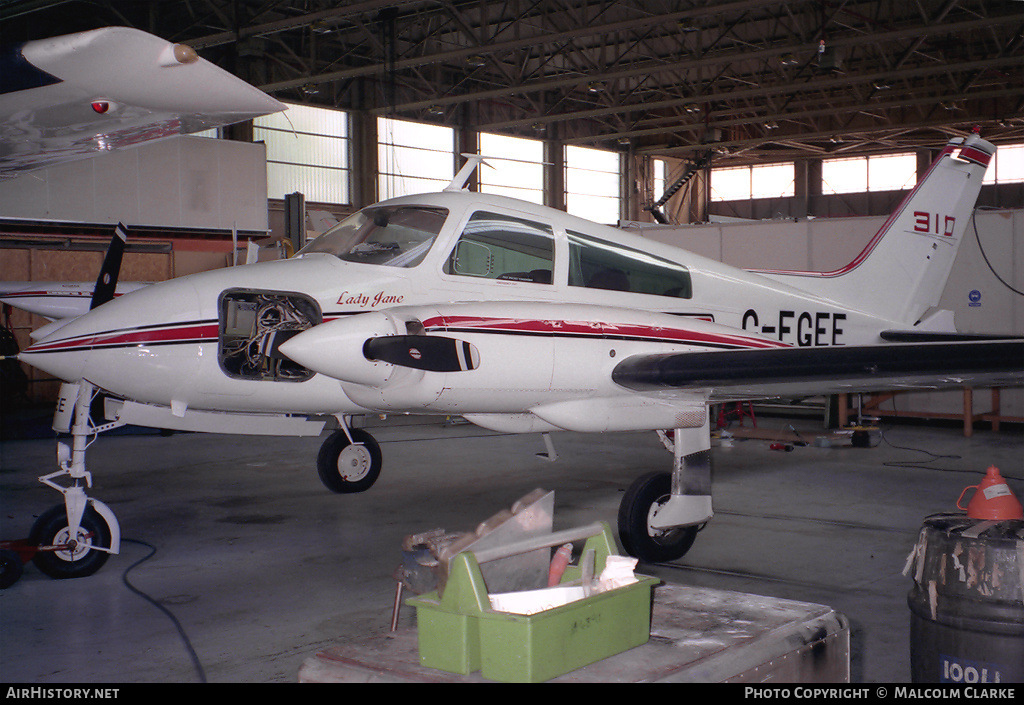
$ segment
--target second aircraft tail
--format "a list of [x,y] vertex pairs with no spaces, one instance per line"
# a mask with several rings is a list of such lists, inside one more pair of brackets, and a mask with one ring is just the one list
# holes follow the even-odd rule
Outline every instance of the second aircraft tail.
[[838,303],[856,308],[905,327],[913,327],[929,309],[938,303],[979,193],[985,171],[995,152],[995,146],[975,135],[951,140],[943,149],[924,175],[856,258],[843,268],[829,272],[791,272],[767,271],[762,273]]

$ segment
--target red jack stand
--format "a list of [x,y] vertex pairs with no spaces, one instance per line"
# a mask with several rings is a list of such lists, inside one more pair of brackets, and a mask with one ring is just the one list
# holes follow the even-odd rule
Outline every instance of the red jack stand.
[[729,426],[734,422],[738,422],[740,426],[744,425],[743,419],[748,417],[751,419],[753,427],[757,428],[757,423],[753,408],[752,402],[738,402],[724,403],[720,406],[717,421],[717,427],[721,429]]

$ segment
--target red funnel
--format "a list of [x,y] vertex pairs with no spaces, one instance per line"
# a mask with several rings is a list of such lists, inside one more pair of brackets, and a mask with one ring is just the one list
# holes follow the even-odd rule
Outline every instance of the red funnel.
[[[1000,474],[997,467],[991,465],[988,469],[985,477],[979,485],[969,486],[964,489],[957,502],[957,508],[966,510],[968,518],[997,521],[1024,519],[1024,511],[1021,504]],[[966,508],[960,506],[965,494],[972,488],[977,489]]]

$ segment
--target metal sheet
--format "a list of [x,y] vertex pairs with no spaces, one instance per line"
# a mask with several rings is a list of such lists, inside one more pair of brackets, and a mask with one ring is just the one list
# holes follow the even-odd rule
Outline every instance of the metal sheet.
[[[447,574],[448,560],[459,552],[493,549],[552,533],[553,526],[554,492],[537,489],[517,501],[510,509],[500,511],[479,525],[473,534],[468,534],[460,540],[452,543],[440,556],[443,572],[439,579],[440,583],[439,590],[442,594]],[[551,548],[540,548],[519,554],[483,563],[481,569],[489,592],[508,592],[545,587],[551,558]]]

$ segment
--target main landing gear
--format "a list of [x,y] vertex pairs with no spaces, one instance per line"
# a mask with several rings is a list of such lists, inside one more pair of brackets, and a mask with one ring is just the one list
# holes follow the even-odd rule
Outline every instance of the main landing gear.
[[666,562],[679,559],[692,547],[698,533],[712,516],[710,430],[706,415],[702,427],[676,429],[671,433],[658,432],[664,442],[674,453],[673,473],[657,472],[642,475],[629,487],[620,504],[618,515],[618,525],[621,543],[627,553],[645,562]]
[[[702,426],[659,433],[663,442],[674,454],[673,472],[656,472],[641,476],[629,487],[620,504],[618,515],[620,539],[627,553],[646,562],[665,562],[679,559],[692,547],[698,533],[712,516],[710,432],[708,416],[704,413]],[[341,429],[333,432],[322,444],[317,460],[317,470],[323,484],[334,493],[356,493],[370,489],[381,472],[382,457],[379,445],[366,430],[350,428],[344,421]]]
[[334,432],[324,441],[318,454],[317,469],[322,483],[331,491],[337,493],[355,493],[367,490],[374,484],[380,474],[382,463],[382,455],[379,445],[371,435],[362,429],[349,428],[344,422],[342,428]]
[[61,429],[69,415],[65,409],[72,409],[73,421],[67,429],[72,433],[72,446],[58,443],[59,471],[39,478],[42,483],[62,493],[64,501],[43,513],[32,527],[27,543],[34,551],[32,561],[40,571],[51,577],[60,579],[81,577],[93,574],[105,563],[110,554],[118,554],[120,546],[120,527],[114,514],[105,504],[86,495],[86,488],[92,488],[91,474],[85,470],[85,453],[90,437],[123,424],[116,422],[98,426],[93,426],[89,411],[97,390],[92,384],[83,381],[76,385],[64,385],[55,420],[55,429]]

